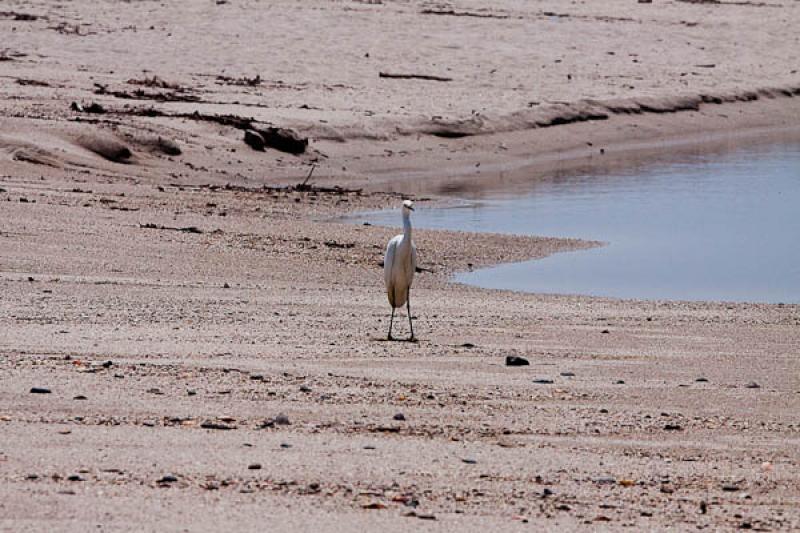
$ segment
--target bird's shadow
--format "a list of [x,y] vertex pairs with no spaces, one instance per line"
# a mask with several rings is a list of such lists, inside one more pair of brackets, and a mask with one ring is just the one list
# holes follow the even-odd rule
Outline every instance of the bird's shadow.
[[403,342],[408,343],[419,344],[420,340],[415,337],[411,339],[405,338],[395,338],[389,339],[385,337],[371,337],[370,340],[374,342]]

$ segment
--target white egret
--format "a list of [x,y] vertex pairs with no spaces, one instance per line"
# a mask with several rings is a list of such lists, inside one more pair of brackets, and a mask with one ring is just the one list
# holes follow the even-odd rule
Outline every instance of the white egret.
[[386,289],[389,302],[392,307],[392,311],[388,336],[388,340],[392,340],[392,327],[395,309],[406,303],[411,335],[409,340],[414,340],[413,326],[410,308],[410,290],[417,265],[417,257],[416,248],[412,240],[412,231],[410,215],[413,210],[413,203],[409,200],[404,200],[402,207],[403,233],[392,238],[387,245],[384,262],[384,272]]

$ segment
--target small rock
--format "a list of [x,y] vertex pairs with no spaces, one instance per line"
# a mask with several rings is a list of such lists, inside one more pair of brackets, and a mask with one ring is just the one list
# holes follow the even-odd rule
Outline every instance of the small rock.
[[681,426],[677,424],[667,424],[664,426],[664,430],[669,431],[678,431],[683,430]]
[[255,463],[248,465],[248,469],[251,470],[260,470],[262,467],[262,465],[258,463]]
[[30,393],[35,394],[50,394],[51,390],[47,388],[38,387],[34,387],[30,389]]
[[722,488],[723,491],[730,492],[740,491],[740,487],[734,484],[723,484],[721,488]]
[[477,464],[477,460],[470,458],[462,458],[462,462],[468,464]]
[[84,395],[78,395],[73,398],[75,400],[87,400],[87,397]]
[[695,382],[705,383],[709,381],[707,380],[709,379],[702,377],[695,379]]
[[292,448],[292,445],[287,443],[281,443],[279,448],[286,449]]
[[110,368],[113,364],[113,362],[109,360],[102,363],[101,367],[102,366],[104,368]]
[[559,374],[563,377],[575,377],[575,373],[571,372],[563,372]]
[[619,485],[626,487],[630,487],[635,485],[635,481],[631,479],[621,479],[618,481]]
[[602,476],[604,477],[599,477],[592,480],[597,484],[616,484],[617,482],[615,478],[614,477],[606,476]]
[[276,416],[274,420],[274,424],[279,425],[290,425],[291,423],[288,417],[289,416],[283,415],[285,414],[280,414]]
[[230,287],[229,283],[225,282],[223,286],[223,288],[227,289],[231,288]]
[[67,479],[69,481],[84,481],[84,478],[79,475],[75,474],[68,476]]
[[386,509],[387,505],[383,503],[378,501],[373,501],[375,502],[371,502],[363,504],[362,503],[362,508],[365,509],[375,510]]
[[608,409],[604,408],[602,408],[598,411],[602,414],[607,414],[609,413]]
[[506,366],[527,366],[530,364],[528,360],[524,358],[516,356],[507,356],[505,362]]
[[534,382],[532,383],[539,384],[552,384],[555,382],[551,379],[536,379],[532,381]]
[[620,384],[625,384],[625,381],[623,380],[619,380],[615,381],[615,384],[622,385]]
[[670,494],[674,493],[674,489],[669,485],[667,484],[663,484],[660,488],[660,492],[666,494]]
[[260,133],[252,130],[246,130],[245,132],[244,141],[246,144],[255,150],[260,151],[264,151],[265,147],[264,139]]
[[461,347],[465,348],[470,349],[475,347],[475,344],[468,342],[461,344]]
[[400,421],[405,421],[406,419],[406,418],[403,413],[398,413],[393,416],[393,420]]
[[166,484],[173,483],[178,481],[178,478],[174,475],[170,474],[166,474],[168,475],[165,475],[157,481],[157,483],[162,484]]
[[603,334],[609,334],[611,330],[605,329],[600,332]]
[[307,393],[313,392],[311,391],[313,390],[309,387],[304,385],[299,388],[300,392]]
[[753,389],[757,389],[762,387],[757,383],[758,382],[753,381],[752,381],[745,385],[746,388]]
[[542,495],[542,497],[548,497],[554,495],[554,491],[553,491],[549,488],[544,488]]
[[192,389],[186,391],[188,396],[193,396],[197,394],[198,393],[194,390],[190,390]]

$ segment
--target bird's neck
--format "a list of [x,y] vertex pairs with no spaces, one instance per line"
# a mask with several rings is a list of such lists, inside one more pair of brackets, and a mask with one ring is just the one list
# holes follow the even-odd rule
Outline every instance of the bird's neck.
[[404,237],[410,240],[412,232],[412,228],[410,220],[410,216],[408,214],[404,214],[403,219],[403,229]]

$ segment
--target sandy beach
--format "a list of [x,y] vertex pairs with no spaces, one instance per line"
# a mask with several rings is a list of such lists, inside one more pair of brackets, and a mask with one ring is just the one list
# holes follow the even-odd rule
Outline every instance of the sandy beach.
[[[634,167],[652,160],[800,138],[800,3],[655,0],[452,2],[195,0],[184,2],[6,0],[0,11],[0,531],[325,531],[734,530],[795,530],[800,522],[800,305],[718,302],[644,301],[486,290],[449,282],[454,272],[599,245],[586,240],[414,230],[424,271],[414,281],[415,343],[385,341],[389,317],[381,265],[386,242],[398,230],[337,221],[359,211],[398,207],[407,196],[422,210],[457,196],[481,197],[578,169],[597,172]],[[300,154],[275,144],[308,139]],[[530,366],[506,367],[507,356],[525,357]],[[401,314],[397,334],[408,333]]]

